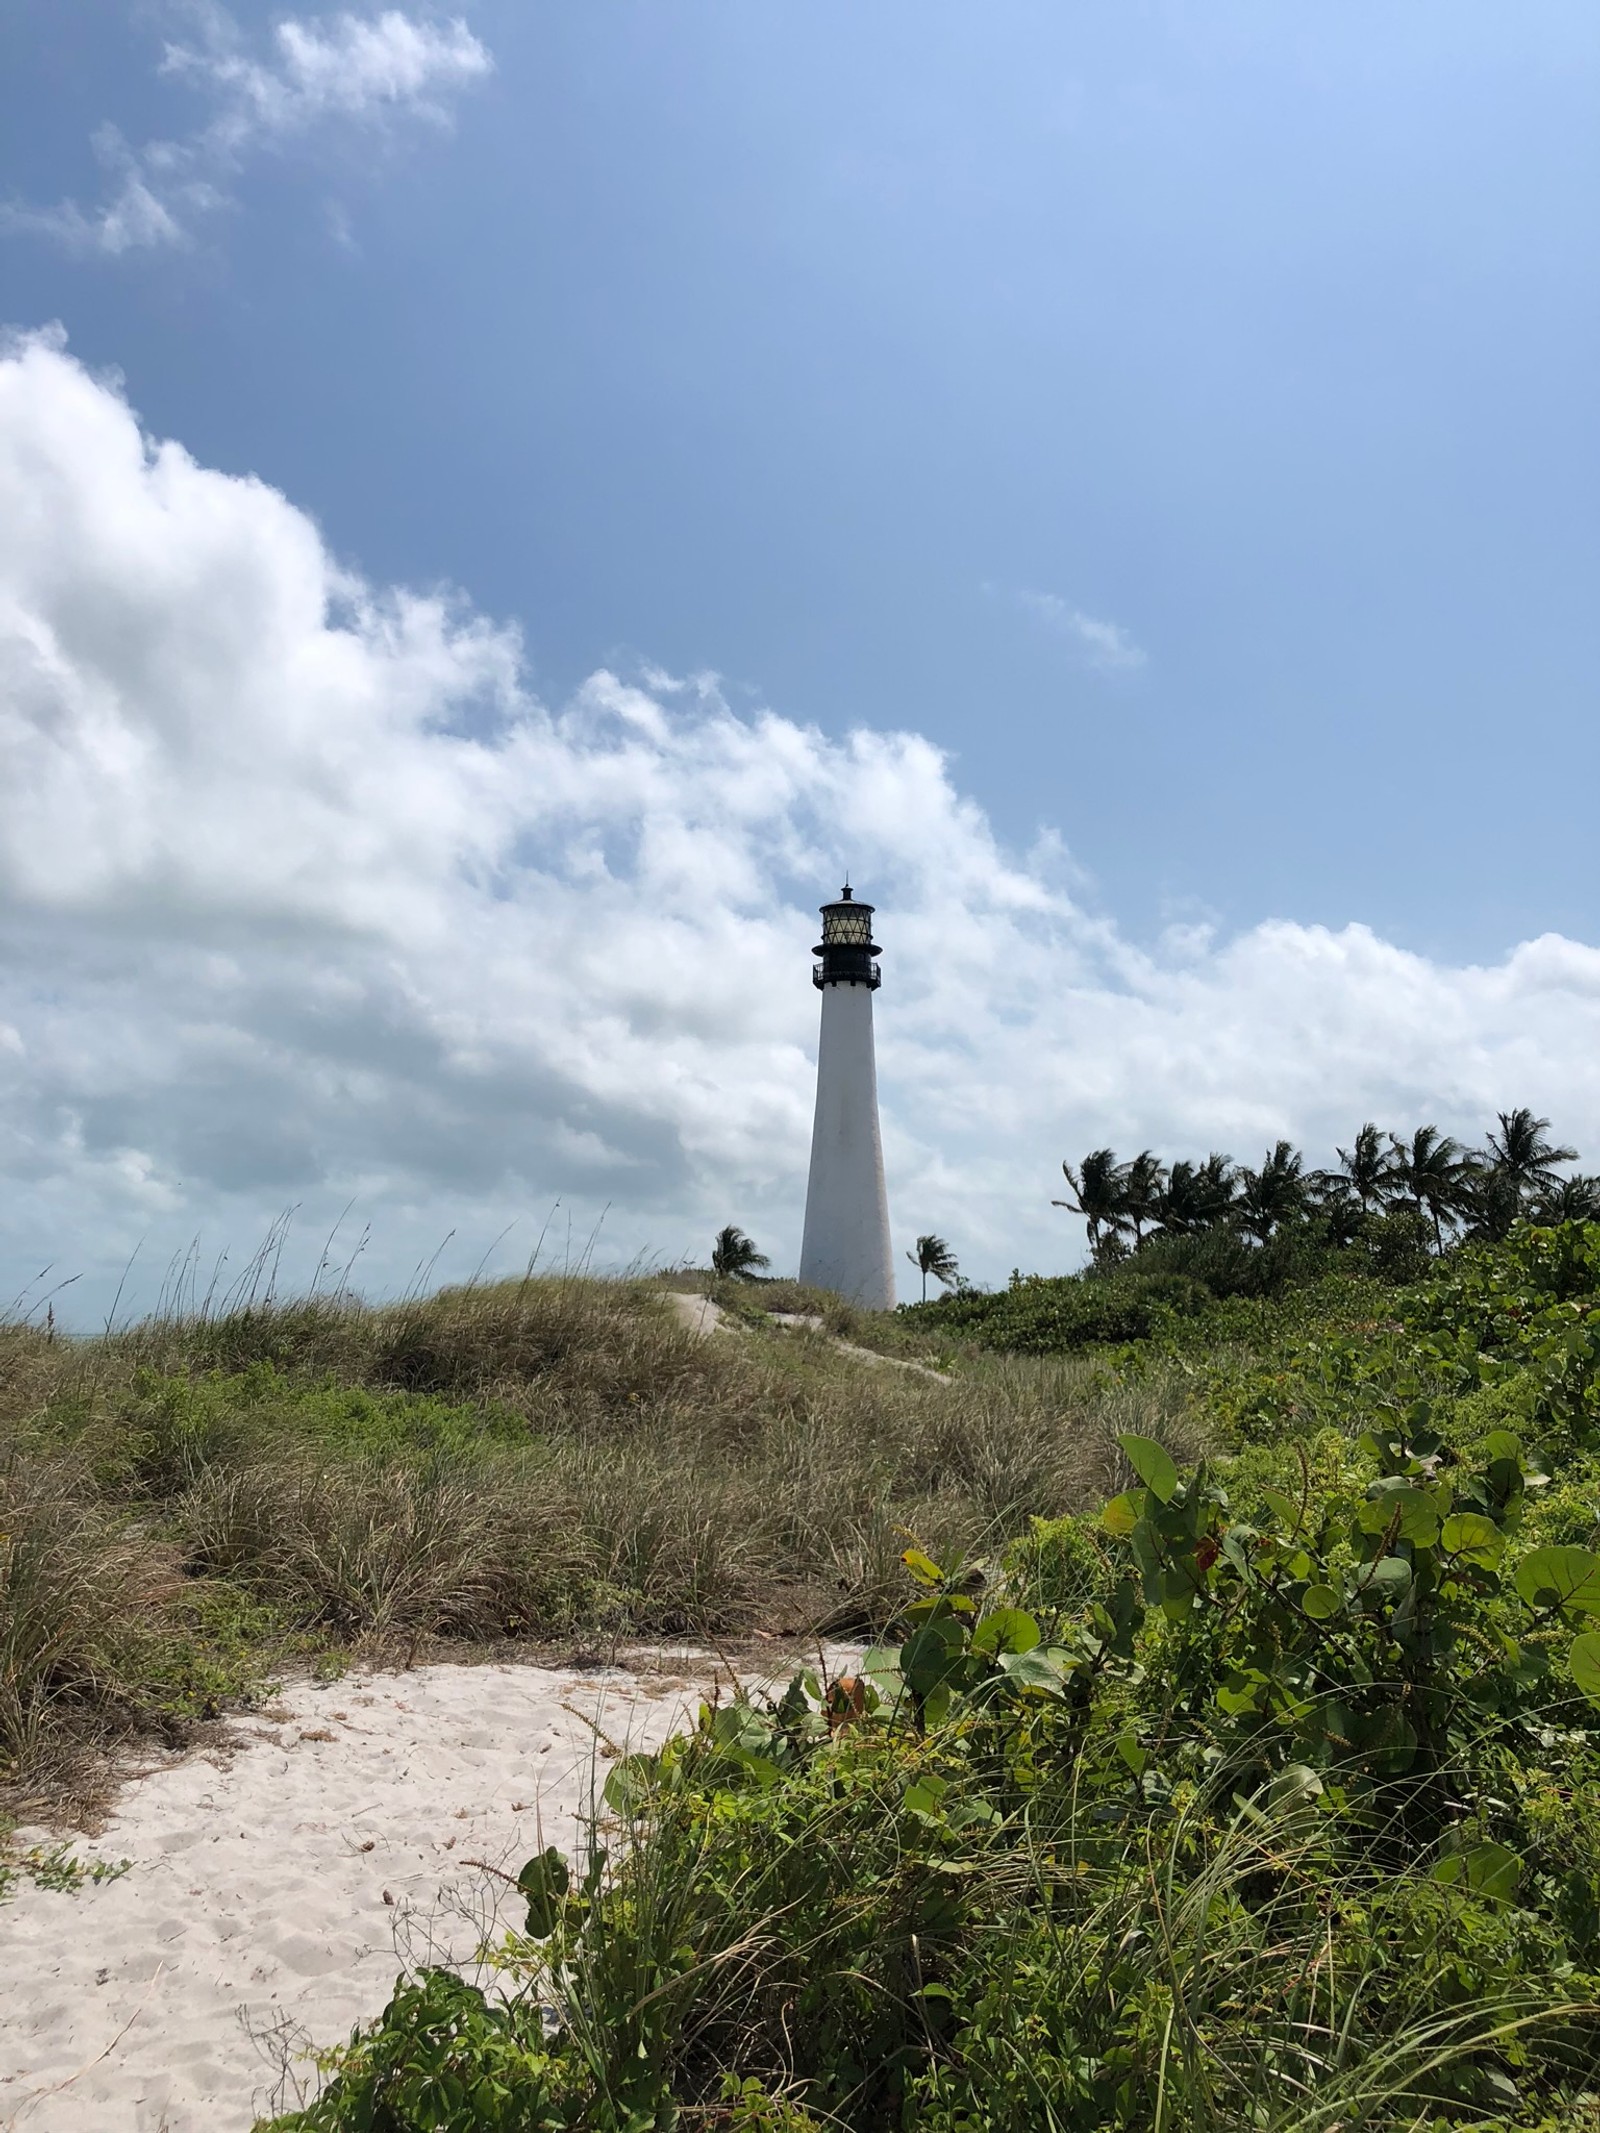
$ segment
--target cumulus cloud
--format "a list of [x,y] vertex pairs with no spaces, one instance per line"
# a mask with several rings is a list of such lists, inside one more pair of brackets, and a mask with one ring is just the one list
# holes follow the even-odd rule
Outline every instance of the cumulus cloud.
[[1058,838],[1008,851],[934,746],[911,730],[830,737],[771,711],[736,716],[710,680],[597,673],[562,706],[528,693],[517,634],[446,590],[377,587],[338,565],[310,518],[269,485],[202,467],[177,443],[147,437],[115,384],[88,374],[55,338],[35,335],[0,353],[0,1270],[15,1292],[47,1261],[109,1289],[141,1237],[152,1268],[192,1236],[244,1248],[288,1205],[314,1241],[350,1201],[373,1233],[369,1280],[401,1282],[451,1229],[462,1273],[511,1221],[508,1255],[525,1251],[558,1197],[557,1248],[578,1250],[604,1209],[603,1258],[700,1253],[722,1221],[740,1220],[783,1265],[796,1256],[809,1126],[817,1003],[808,979],[816,910],[849,859],[878,908],[886,977],[877,1005],[892,1211],[905,1240],[935,1228],[979,1276],[1076,1261],[1082,1228],[1048,1206],[1061,1158],[1097,1144],[1253,1156],[1280,1132],[1327,1150],[1366,1116],[1477,1133],[1498,1105],[1532,1102],[1592,1154],[1600,1137],[1600,951],[1550,935],[1482,968],[1440,966],[1353,924],[1337,931],[1269,921],[1227,941],[1196,933],[1146,952],[1082,906]]
[[1049,631],[1070,641],[1088,666],[1103,673],[1127,672],[1145,665],[1147,656],[1125,628],[1113,622],[1091,617],[1056,594],[1019,588],[1012,596],[1016,605]]
[[195,86],[212,106],[210,119],[186,138],[131,145],[112,124],[99,129],[92,144],[107,174],[107,195],[88,209],[70,199],[45,208],[13,203],[0,212],[8,225],[54,237],[74,250],[109,255],[189,243],[199,222],[231,201],[233,185],[250,156],[336,124],[377,127],[403,119],[447,123],[455,96],[492,70],[492,56],[459,18],[437,23],[391,8],[367,17],[347,12],[315,19],[287,18],[274,25],[266,54],[252,50],[233,18],[211,0],[198,0],[185,11],[192,26],[188,37],[166,43],[160,70]]

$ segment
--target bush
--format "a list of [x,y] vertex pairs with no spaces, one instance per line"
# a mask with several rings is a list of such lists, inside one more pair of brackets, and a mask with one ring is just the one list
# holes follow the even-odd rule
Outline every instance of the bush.
[[1261,1246],[1229,1227],[1190,1236],[1152,1237],[1127,1257],[1063,1277],[1014,1276],[1007,1290],[989,1293],[961,1289],[899,1314],[917,1328],[1024,1353],[1064,1353],[1099,1345],[1117,1346],[1154,1339],[1191,1348],[1256,1337],[1277,1324],[1281,1307],[1289,1302],[1301,1318],[1320,1319],[1339,1307],[1370,1316],[1382,1308],[1387,1290],[1422,1278],[1434,1265],[1421,1219],[1405,1211],[1364,1218],[1362,1236],[1350,1246],[1337,1246],[1311,1221],[1285,1225]]

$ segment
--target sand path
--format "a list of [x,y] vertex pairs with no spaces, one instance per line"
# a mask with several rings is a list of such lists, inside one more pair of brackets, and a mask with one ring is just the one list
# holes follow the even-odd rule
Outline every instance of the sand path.
[[[681,1291],[668,1293],[671,1306],[683,1325],[693,1333],[706,1337],[727,1325],[727,1315],[711,1298]],[[830,1344],[841,1353],[850,1355],[870,1365],[902,1370],[947,1386],[954,1381],[948,1374],[911,1359],[888,1356],[841,1338],[834,1338]],[[790,1332],[823,1332],[826,1324],[821,1315],[774,1311],[768,1314],[771,1323]]]
[[257,2114],[296,2103],[294,2076],[311,2086],[303,2050],[338,2041],[381,2009],[402,1966],[431,1958],[465,1964],[494,1924],[505,1886],[462,1862],[475,1858],[512,1871],[548,1842],[571,1851],[597,1775],[602,1784],[614,1750],[655,1746],[689,1719],[714,1670],[711,1661],[682,1654],[626,1669],[563,1670],[524,1665],[441,1665],[294,1685],[268,1710],[232,1724],[225,1748],[175,1759],[128,1781],[101,1836],[74,1844],[80,1858],[133,1861],[124,1877],[67,1894],[25,1886],[0,1908],[0,2128],[18,2133],[244,2133]]

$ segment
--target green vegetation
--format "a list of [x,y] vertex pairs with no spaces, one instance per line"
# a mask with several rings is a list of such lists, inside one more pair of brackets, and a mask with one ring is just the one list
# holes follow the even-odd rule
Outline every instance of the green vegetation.
[[1167,1167],[1149,1149],[1122,1163],[1109,1147],[1091,1151],[1078,1167],[1062,1162],[1071,1197],[1051,1202],[1084,1216],[1094,1265],[1112,1265],[1152,1237],[1167,1240],[1233,1233],[1263,1246],[1285,1231],[1299,1232],[1303,1247],[1345,1247],[1364,1239],[1375,1216],[1404,1207],[1427,1225],[1439,1250],[1450,1236],[1501,1241],[1520,1218],[1549,1222],[1600,1217],[1600,1178],[1561,1176],[1559,1168],[1577,1153],[1547,1139],[1550,1123],[1525,1107],[1501,1114],[1482,1151],[1468,1151],[1433,1125],[1421,1125],[1402,1138],[1367,1121],[1330,1169],[1308,1170],[1302,1153],[1280,1139],[1254,1170],[1214,1151],[1202,1162],[1180,1160]]
[[[575,1870],[549,1852],[522,1869],[527,1925],[498,1951],[504,1992],[492,1998],[437,1970],[403,1982],[383,2019],[338,2056],[322,2098],[281,2133],[713,2127],[772,2133],[978,2133],[1495,2128],[1570,2133],[1600,2125],[1600,1225],[1514,1229],[1435,1261],[1410,1285],[1347,1270],[1229,1295],[1086,1368],[1103,1427],[1123,1401],[1122,1471],[1096,1515],[1036,1517],[987,1554],[927,1539],[902,1551],[893,1624],[849,1680],[800,1675],[780,1698],[708,1706],[693,1735],[613,1769],[591,1856]],[[982,1372],[1072,1367],[997,1359],[965,1366]],[[1043,1425],[1053,1440],[1075,1427],[1067,1409]]]
[[0,1841],[0,1904],[6,1901],[24,1880],[55,1893],[75,1893],[83,1887],[121,1878],[129,1869],[131,1862],[85,1861],[77,1857],[67,1843],[23,1848]]
[[[612,1769],[588,1859],[527,1861],[525,1928],[496,1950],[498,1993],[436,1969],[401,1980],[383,2017],[329,2060],[324,2094],[280,2133],[628,2133],[698,2125],[747,2133],[1340,2132],[1600,2129],[1600,1224],[1450,1221],[1421,1188],[1439,1137],[1385,1144],[1368,1128],[1344,1158],[1357,1209],[1348,1223],[1284,1205],[1305,1164],[1274,1148],[1238,1220],[1152,1221],[1080,1277],[950,1295],[879,1321],[781,1282],[714,1282],[728,1330],[696,1338],[657,1281],[535,1280],[376,1308],[323,1300],[167,1321],[81,1344],[18,1326],[0,1334],[0,1743],[13,1806],[83,1785],[95,1750],[141,1729],[176,1736],[289,1666],[525,1640],[820,1627],[874,1641],[849,1679],[801,1673],[779,1697],[713,1704],[691,1735]],[[1497,1135],[1516,1208],[1548,1205],[1544,1129]],[[1192,1207],[1215,1201],[1223,1168],[1198,1164],[1178,1185]],[[66,1851],[7,1864],[74,1886]]]
[[915,1250],[907,1252],[906,1257],[918,1270],[921,1277],[921,1302],[927,1301],[927,1281],[930,1274],[945,1288],[955,1287],[960,1281],[958,1261],[948,1242],[934,1233],[918,1235]]
[[74,1342],[22,1326],[0,1329],[0,1789],[18,1813],[92,1782],[95,1750],[141,1732],[174,1741],[286,1668],[336,1664],[350,1647],[406,1659],[451,1645],[820,1628],[871,1634],[892,1614],[907,1528],[952,1551],[994,1545],[1037,1512],[1090,1503],[1116,1476],[1115,1433],[1166,1413],[1164,1386],[1106,1389],[1082,1360],[988,1358],[951,1383],[843,1356],[828,1335],[780,1331],[761,1307],[817,1310],[834,1330],[933,1360],[949,1347],[784,1285],[727,1281],[714,1290],[734,1325],[705,1340],[679,1322],[664,1284],[550,1277],[376,1308],[327,1299],[152,1322],[101,1340]]
[[1432,1258],[1463,1242],[1502,1241],[1519,1220],[1549,1223],[1600,1219],[1600,1179],[1558,1173],[1576,1152],[1548,1140],[1549,1121],[1524,1108],[1501,1114],[1482,1151],[1470,1152],[1429,1124],[1401,1138],[1367,1121],[1330,1169],[1308,1169],[1304,1155],[1280,1139],[1253,1170],[1220,1153],[1165,1166],[1148,1149],[1123,1162],[1107,1147],[1061,1165],[1072,1196],[1051,1203],[1084,1216],[1092,1260],[1085,1273],[1053,1278],[1013,1274],[1009,1290],[993,1296],[965,1287],[910,1314],[921,1331],[1017,1352],[1051,1353],[1155,1338],[1187,1346],[1266,1337],[1283,1314],[1237,1308],[1264,1299],[1322,1316],[1342,1311],[1357,1318],[1382,1311],[1382,1290],[1423,1278]]
[[770,1258],[759,1251],[753,1239],[735,1224],[722,1227],[714,1241],[712,1255],[712,1270],[715,1275],[725,1279],[758,1275],[770,1266]]

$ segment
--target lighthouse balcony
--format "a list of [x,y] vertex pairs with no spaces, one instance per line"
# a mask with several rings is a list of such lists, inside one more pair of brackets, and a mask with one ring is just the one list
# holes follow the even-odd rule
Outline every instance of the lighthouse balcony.
[[881,984],[881,966],[865,953],[853,954],[830,947],[821,964],[812,969],[812,982],[819,990],[831,984],[861,984],[876,990]]

